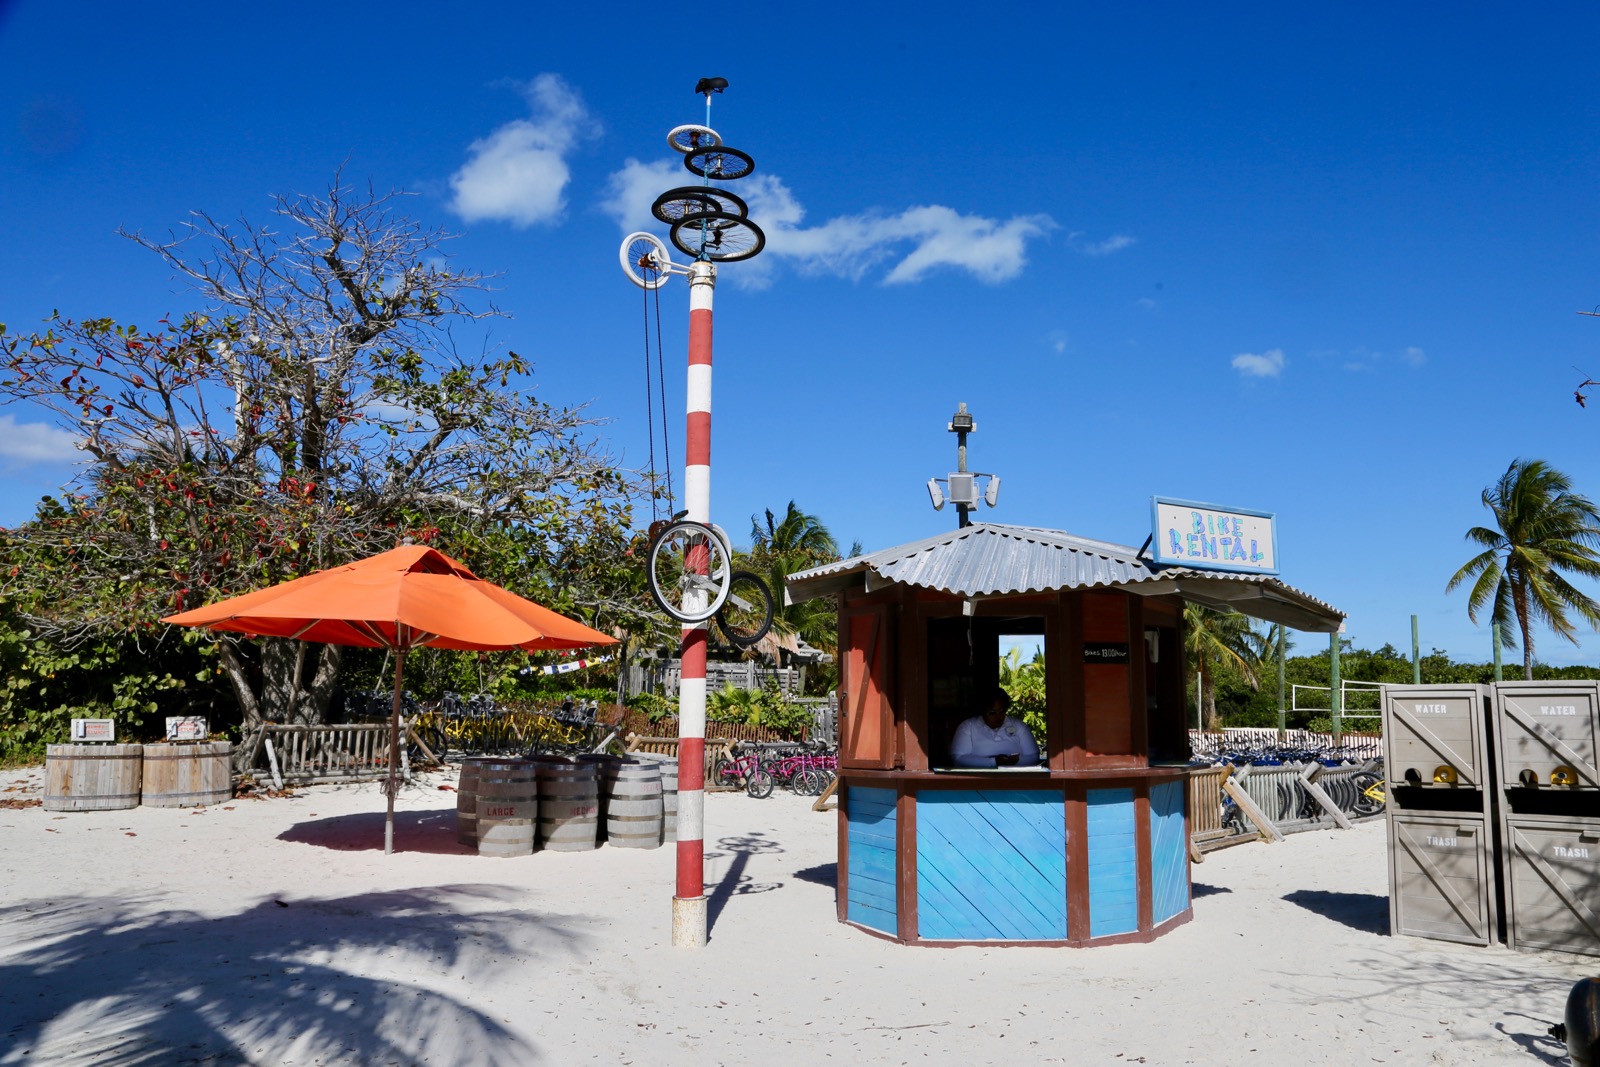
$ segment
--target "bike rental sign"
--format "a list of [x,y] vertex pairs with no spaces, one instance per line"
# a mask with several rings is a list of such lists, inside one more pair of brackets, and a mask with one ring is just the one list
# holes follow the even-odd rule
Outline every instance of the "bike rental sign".
[[1152,548],[1155,562],[1164,565],[1275,575],[1279,573],[1277,550],[1275,514],[1153,496]]

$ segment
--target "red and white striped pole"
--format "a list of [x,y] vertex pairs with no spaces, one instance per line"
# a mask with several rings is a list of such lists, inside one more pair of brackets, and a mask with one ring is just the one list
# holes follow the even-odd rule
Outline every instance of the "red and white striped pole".
[[[672,944],[683,947],[703,947],[707,940],[707,902],[704,890],[704,758],[705,738],[707,635],[710,620],[683,627],[679,708],[679,784],[676,856],[676,886],[672,914]],[[690,305],[687,390],[686,463],[684,486],[685,519],[709,525],[712,374],[712,314],[716,267],[710,262],[696,261],[689,267]]]

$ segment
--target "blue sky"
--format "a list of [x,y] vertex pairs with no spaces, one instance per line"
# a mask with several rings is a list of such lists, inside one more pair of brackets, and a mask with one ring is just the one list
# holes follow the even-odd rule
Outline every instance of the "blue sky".
[[[923,484],[954,467],[948,416],[964,401],[979,420],[969,463],[1004,476],[1000,506],[980,516],[1138,545],[1148,532],[1152,494],[1276,512],[1284,579],[1346,610],[1357,645],[1409,647],[1411,614],[1420,615],[1423,646],[1487,659],[1488,633],[1443,586],[1470,553],[1462,532],[1485,517],[1478,495],[1517,456],[1546,459],[1600,497],[1600,413],[1572,403],[1574,385],[1600,373],[1600,321],[1574,314],[1599,305],[1596,6],[1555,4],[1516,13],[1486,5],[1294,10],[1278,5],[1061,5],[918,5],[913,16],[868,5],[747,5],[702,17],[653,5],[274,5],[269,16],[218,4],[79,5],[0,2],[0,321],[26,332],[53,310],[147,325],[194,300],[117,227],[162,234],[193,210],[265,220],[269,194],[322,191],[339,165],[348,179],[414,192],[413,215],[460,232],[458,263],[500,275],[494,341],[534,358],[544,400],[590,404],[615,452],[635,466],[647,458],[640,293],[621,276],[616,248],[655,190],[691,181],[663,140],[669,127],[704,120],[697,78],[727,77],[711,125],[756,160],[756,175],[737,185],[770,240],[756,261],[724,267],[717,293],[712,517],[741,539],[753,513],[794,500],[870,550],[948,529],[955,515],[931,511]],[[0,409],[0,523],[16,523],[72,473],[60,437],[28,410]],[[662,292],[675,458],[680,464],[687,287],[677,280]],[[1551,662],[1600,662],[1600,638],[1575,648],[1544,634],[1540,654]]]

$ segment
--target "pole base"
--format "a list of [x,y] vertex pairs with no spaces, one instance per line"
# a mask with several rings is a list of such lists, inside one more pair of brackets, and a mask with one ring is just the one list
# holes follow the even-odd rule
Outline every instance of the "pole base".
[[672,903],[672,946],[682,948],[703,948],[707,942],[707,897],[703,895],[696,897],[674,897]]

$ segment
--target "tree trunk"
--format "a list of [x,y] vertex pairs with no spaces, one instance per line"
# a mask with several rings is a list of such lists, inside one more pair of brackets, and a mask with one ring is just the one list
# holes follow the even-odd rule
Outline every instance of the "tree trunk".
[[[256,640],[261,652],[260,672],[254,671],[237,643],[227,639],[219,641],[219,655],[240,707],[242,731],[248,733],[263,722],[318,724],[325,722],[342,659],[342,647],[334,645],[313,645],[284,638],[264,638]],[[315,649],[314,668],[310,678],[305,677],[307,660]],[[260,678],[258,691],[254,676],[258,674]]]
[[1513,604],[1522,636],[1523,646],[1525,680],[1532,681],[1535,651],[1531,624],[1528,615],[1525,590],[1519,588],[1513,591]]
[[1200,673],[1203,728],[1205,732],[1215,732],[1218,728],[1215,700],[1215,686],[1211,672],[1202,669]]

